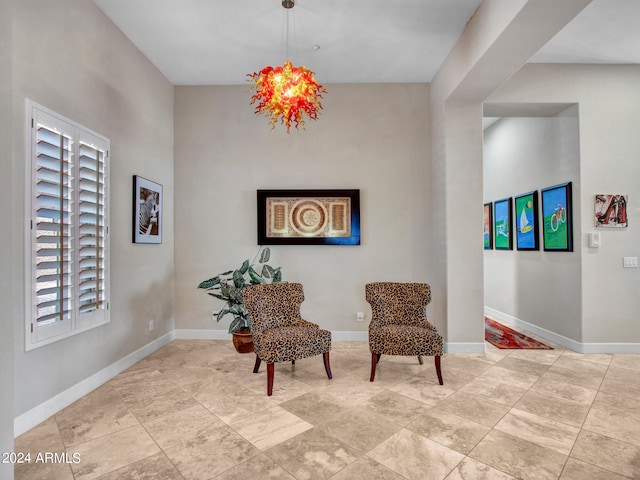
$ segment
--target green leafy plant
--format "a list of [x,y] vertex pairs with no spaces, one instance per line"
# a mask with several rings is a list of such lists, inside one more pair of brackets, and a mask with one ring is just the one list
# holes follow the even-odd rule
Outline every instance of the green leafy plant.
[[[197,288],[206,290],[209,295],[226,302],[226,306],[220,310],[217,316],[218,323],[225,316],[230,314],[234,317],[229,326],[229,334],[244,329],[251,329],[251,319],[243,301],[242,292],[245,286],[269,283],[283,283],[281,267],[274,268],[267,263],[270,258],[270,249],[266,247],[261,247],[251,263],[246,259],[238,269],[224,272],[200,283]],[[259,257],[257,264],[254,260]]]

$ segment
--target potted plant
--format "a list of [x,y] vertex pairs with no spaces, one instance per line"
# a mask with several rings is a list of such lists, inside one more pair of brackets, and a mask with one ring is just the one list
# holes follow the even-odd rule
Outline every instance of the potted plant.
[[[253,343],[251,333],[251,319],[243,301],[242,292],[245,286],[268,283],[282,283],[282,276],[281,267],[274,268],[267,263],[270,257],[270,248],[261,246],[251,264],[247,258],[238,269],[224,272],[200,283],[197,288],[206,290],[208,294],[227,303],[218,313],[217,322],[230,313],[233,317],[228,330],[233,336],[233,342],[236,349],[239,353],[248,353],[253,351]],[[259,257],[257,265],[254,261]]]

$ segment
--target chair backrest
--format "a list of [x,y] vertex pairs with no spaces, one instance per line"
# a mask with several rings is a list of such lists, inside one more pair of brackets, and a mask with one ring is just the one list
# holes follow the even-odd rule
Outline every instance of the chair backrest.
[[372,313],[370,328],[391,324],[402,325],[416,325],[436,329],[427,321],[426,308],[431,299],[430,286],[424,283],[377,282],[366,284],[365,289],[367,302],[371,305]]
[[266,330],[273,328],[292,325],[301,318],[300,313],[300,306],[304,299],[303,286],[298,283],[279,283],[275,284],[264,284],[248,286],[242,290],[244,303],[251,317],[253,336],[262,334]]

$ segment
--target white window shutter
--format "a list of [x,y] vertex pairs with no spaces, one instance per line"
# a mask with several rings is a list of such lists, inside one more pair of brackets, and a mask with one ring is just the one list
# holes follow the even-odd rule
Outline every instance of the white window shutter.
[[78,300],[79,326],[84,328],[83,324],[103,321],[107,307],[106,292],[108,278],[106,269],[107,241],[106,168],[107,147],[104,141],[85,132],[81,132],[79,136],[78,169],[78,240],[77,255],[78,289],[77,296]]
[[73,294],[72,286],[73,240],[73,218],[71,214],[73,190],[73,175],[72,128],[42,112],[38,112],[34,117],[34,126],[32,136],[34,154],[33,159],[32,218],[31,225],[32,237],[33,291],[33,333],[36,341],[65,333],[71,330],[72,324]]
[[28,102],[31,121],[30,186],[28,190],[30,209],[28,228],[30,235],[28,285],[28,307],[26,350],[34,348],[108,321],[108,227],[107,204],[108,141],[44,109]]

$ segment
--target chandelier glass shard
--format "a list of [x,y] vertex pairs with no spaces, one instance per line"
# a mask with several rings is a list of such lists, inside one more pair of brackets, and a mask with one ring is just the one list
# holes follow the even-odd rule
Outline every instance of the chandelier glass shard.
[[[284,125],[289,133],[292,125],[297,129],[305,126],[305,118],[316,120],[322,107],[320,100],[326,89],[316,81],[313,71],[308,70],[305,66],[293,66],[291,60],[286,60],[283,66],[266,66],[259,71],[247,75],[252,85],[250,90],[255,90],[250,103],[251,105],[256,104],[255,113],[267,116],[273,130],[277,123]],[[282,6],[287,9],[294,7],[294,0],[282,0]],[[287,23],[287,44],[288,42],[288,21]]]

